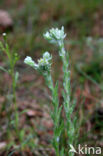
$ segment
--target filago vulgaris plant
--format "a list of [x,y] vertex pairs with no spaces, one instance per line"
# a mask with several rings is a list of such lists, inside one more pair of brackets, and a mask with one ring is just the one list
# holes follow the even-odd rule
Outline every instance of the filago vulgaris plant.
[[15,66],[19,58],[17,53],[13,51],[11,51],[7,41],[7,37],[6,33],[3,33],[3,42],[0,41],[0,50],[4,52],[7,57],[6,59],[7,59],[8,66],[9,67],[5,68],[1,66],[0,65],[0,70],[1,70],[8,73],[11,78],[12,82],[10,91],[11,93],[9,94],[13,95],[9,97],[13,100],[11,100],[13,104],[12,107],[13,109],[10,111],[9,109],[10,113],[12,111],[14,114],[14,118],[15,119],[11,120],[11,113],[8,114],[8,134],[9,132],[8,136],[11,133],[10,126],[12,122],[14,127],[15,127],[16,132],[17,136],[19,132],[18,131],[18,122],[19,124],[18,110],[16,100],[16,88],[19,75],[20,74],[16,71],[15,70]]
[[[75,122],[76,120],[72,116],[74,108],[74,105],[71,104],[70,99],[70,79],[69,60],[69,55],[66,51],[64,47],[64,40],[66,36],[66,35],[64,32],[64,27],[60,28],[62,29],[55,28],[49,29],[51,30],[47,32],[43,35],[46,40],[50,43],[56,45],[58,48],[59,53],[58,53],[62,61],[63,65],[63,103],[61,106],[59,105],[58,88],[58,81],[54,86],[51,73],[52,57],[50,53],[48,52],[46,52],[44,53],[42,58],[37,61],[39,62],[35,63],[32,59],[31,57],[27,56],[24,61],[27,64],[39,72],[44,78],[47,85],[51,92],[52,98],[53,112],[52,110],[51,115],[54,125],[53,138],[52,143],[55,150],[56,156],[71,156],[75,155],[71,152],[69,152],[70,148],[70,145],[74,145],[76,141]],[[63,141],[62,137],[61,137],[64,132],[67,134],[67,144],[66,148],[65,145],[62,143]],[[62,110],[64,110],[66,119],[66,121],[64,122],[65,119],[63,119]]]

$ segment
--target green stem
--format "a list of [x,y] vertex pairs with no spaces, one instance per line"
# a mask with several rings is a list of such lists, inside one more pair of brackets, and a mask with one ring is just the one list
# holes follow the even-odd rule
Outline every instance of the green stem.
[[[19,123],[18,118],[19,120],[18,114],[18,110],[16,102],[16,88],[15,73],[14,69],[15,67],[15,61],[14,63],[15,59],[14,61],[15,58],[14,58],[12,53],[9,48],[9,45],[8,45],[6,36],[4,36],[5,45],[4,46],[1,42],[0,45],[1,49],[5,52],[8,58],[10,65],[10,69],[9,67],[10,71],[10,75],[12,80],[12,88],[13,100],[15,115],[15,124],[17,135],[18,133],[18,121]],[[10,114],[8,114],[9,118],[10,121]]]
[[[74,127],[74,126],[72,122],[71,114],[70,110],[71,112],[71,108],[72,106],[70,104],[70,72],[68,68],[69,68],[69,57],[65,50],[64,45],[64,44],[63,42],[60,46],[59,44],[59,51],[60,51],[59,53],[61,54],[61,58],[63,63],[63,68],[64,76],[63,80],[64,94],[64,108],[66,116],[67,122],[66,126],[67,126],[68,143],[68,145],[71,144],[73,145]],[[73,156],[73,153],[70,153],[71,156]]]
[[18,113],[18,109],[16,101],[16,87],[15,76],[14,67],[11,62],[11,71],[12,83],[13,97],[13,101],[15,114],[15,124],[17,136],[19,134],[18,129],[19,118]]
[[53,112],[52,117],[54,124],[54,134],[53,143],[55,144],[54,148],[56,153],[56,156],[60,156],[59,145],[59,141],[57,141],[57,129],[59,129],[59,125],[60,117],[59,119],[57,118],[61,116],[60,115],[59,113],[58,115],[59,109],[59,103],[57,90],[55,93],[55,89],[53,85],[53,82],[50,72],[48,74],[44,75],[44,76],[46,83],[50,90],[52,95],[52,101],[54,109]]

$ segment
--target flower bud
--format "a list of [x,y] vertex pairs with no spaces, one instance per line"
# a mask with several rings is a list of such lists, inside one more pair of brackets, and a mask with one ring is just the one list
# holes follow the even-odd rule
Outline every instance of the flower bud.
[[63,41],[66,36],[66,34],[64,32],[64,28],[63,25],[61,29],[55,28],[50,29],[50,31],[45,33],[44,36],[44,38],[48,40],[50,43],[55,43],[56,45],[59,41],[59,43]]
[[33,61],[31,57],[27,56],[24,60],[24,63],[29,65],[33,67],[35,66],[35,62]]

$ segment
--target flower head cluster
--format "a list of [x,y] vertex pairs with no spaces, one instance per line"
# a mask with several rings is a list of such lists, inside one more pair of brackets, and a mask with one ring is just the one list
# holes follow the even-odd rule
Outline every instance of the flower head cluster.
[[38,64],[33,61],[31,57],[27,56],[24,61],[24,63],[25,63],[37,70],[41,73],[44,73],[50,71],[51,65],[50,60],[51,62],[52,56],[48,53],[50,52],[46,52],[43,54],[43,58],[42,58],[38,60]]
[[45,33],[44,35],[43,35],[45,39],[46,39],[51,43],[55,43],[56,44],[62,42],[66,36],[66,34],[64,32],[64,28],[63,25],[61,29],[55,28],[50,29],[50,31]]

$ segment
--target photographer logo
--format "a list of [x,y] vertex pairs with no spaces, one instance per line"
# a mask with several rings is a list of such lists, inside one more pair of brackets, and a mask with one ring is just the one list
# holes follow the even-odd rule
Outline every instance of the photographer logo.
[[86,145],[82,146],[79,144],[76,150],[72,144],[69,144],[70,148],[69,153],[71,152],[79,154],[92,154],[101,155],[102,153],[101,147],[89,147]]

